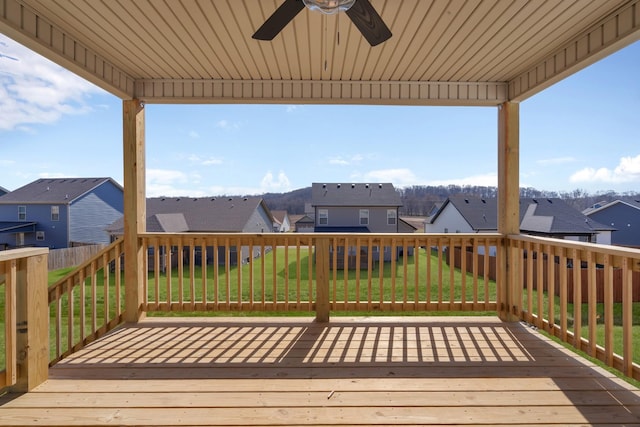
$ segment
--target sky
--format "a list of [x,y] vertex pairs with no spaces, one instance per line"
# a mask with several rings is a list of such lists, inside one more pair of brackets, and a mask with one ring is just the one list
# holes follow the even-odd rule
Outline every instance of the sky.
[[[286,192],[310,186],[314,182],[392,182],[397,188],[418,185],[497,185],[497,107],[305,106],[301,105],[146,105],[146,197],[245,195]],[[592,194],[609,191],[640,193],[640,41],[520,103],[520,186],[559,192],[584,191]],[[0,34],[0,186],[11,191],[40,178],[85,177],[111,177],[123,185],[122,146],[122,101]]]

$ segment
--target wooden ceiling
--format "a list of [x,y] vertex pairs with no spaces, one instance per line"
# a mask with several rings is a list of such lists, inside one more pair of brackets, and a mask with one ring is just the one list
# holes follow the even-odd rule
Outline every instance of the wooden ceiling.
[[344,13],[328,16],[305,9],[272,41],[256,41],[251,36],[284,0],[0,0],[0,31],[121,98],[137,98],[152,103],[289,103],[443,105],[497,105],[506,101],[520,101],[640,38],[640,0],[370,0],[393,33],[392,39],[372,48]]

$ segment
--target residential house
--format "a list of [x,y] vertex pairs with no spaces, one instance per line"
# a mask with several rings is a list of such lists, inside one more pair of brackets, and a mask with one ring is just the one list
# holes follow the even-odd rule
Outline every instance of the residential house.
[[[612,228],[591,219],[558,198],[520,198],[520,229],[522,233],[526,234],[572,240],[595,242],[598,235],[599,243],[609,244]],[[484,233],[497,231],[497,198],[484,198],[468,195],[455,195],[448,198],[442,205],[436,214],[431,217],[425,224],[425,233]]]
[[0,247],[5,249],[14,247],[33,246],[47,247],[56,249],[88,244],[109,244],[109,235],[104,229],[115,220],[123,215],[123,188],[111,178],[42,178],[19,188],[0,197]]
[[290,218],[286,210],[275,210],[271,212],[274,219],[273,227],[273,231],[278,232],[287,232],[291,231],[291,225]]
[[[314,232],[315,224],[315,220],[312,214],[305,214],[301,215],[297,215],[294,222],[295,232],[304,233],[309,233]],[[292,216],[292,220],[294,219]]]
[[[373,184],[363,183],[342,184],[338,183],[312,183],[312,204],[314,220],[314,232],[353,233],[403,233],[416,231],[415,227],[399,218],[398,212],[402,204],[400,195],[391,183],[377,183]],[[390,248],[384,248],[382,260],[390,261],[393,256],[397,257],[400,253],[392,254]],[[379,248],[375,248],[373,260],[380,260]],[[366,260],[366,248],[360,248],[361,258]],[[349,248],[349,256],[355,256],[356,248]],[[409,248],[411,256],[414,248]],[[345,248],[338,248],[339,253]]]
[[[591,219],[600,223],[609,225],[614,229],[611,234],[610,244],[636,248],[640,248],[640,200],[631,200],[629,201],[615,200],[610,202],[597,204],[583,211],[583,213]],[[597,243],[601,243],[599,239]]]
[[[206,197],[202,198],[182,197],[146,198],[147,232],[162,233],[190,232],[195,233],[264,233],[273,231],[274,218],[263,199],[259,197]],[[233,247],[227,248],[220,246],[218,250],[218,262],[224,264],[228,248],[230,262],[234,265],[238,263],[238,259],[245,261],[250,257],[256,257],[260,254],[258,248],[251,254],[248,247],[237,248]],[[123,218],[120,218],[107,228],[110,234],[114,237],[122,235],[124,228]],[[207,250],[207,262],[211,263],[213,259],[213,249]]]

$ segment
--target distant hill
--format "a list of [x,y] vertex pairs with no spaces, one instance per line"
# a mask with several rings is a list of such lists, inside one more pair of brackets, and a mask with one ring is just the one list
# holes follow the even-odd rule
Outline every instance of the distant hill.
[[[497,197],[497,187],[475,186],[464,186],[451,185],[447,186],[414,186],[397,189],[400,194],[403,205],[399,214],[406,216],[428,216],[436,203],[444,202],[449,196],[463,193],[486,198]],[[569,192],[543,191],[532,188],[520,188],[521,197],[538,198],[559,198],[563,199],[572,206],[581,211],[600,202],[608,202],[614,200],[640,200],[640,192],[633,192],[617,193],[612,191],[593,193],[588,193],[583,190],[576,190]],[[268,207],[272,210],[285,210],[290,214],[304,214],[305,204],[311,203],[311,186],[284,193],[267,193],[262,195]]]

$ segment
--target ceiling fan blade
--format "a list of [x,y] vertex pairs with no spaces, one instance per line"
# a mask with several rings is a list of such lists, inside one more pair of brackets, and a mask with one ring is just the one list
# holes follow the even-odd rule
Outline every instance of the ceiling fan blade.
[[356,0],[352,7],[347,10],[346,13],[371,46],[375,46],[387,40],[392,36],[391,32],[375,9],[368,0]]
[[272,40],[296,15],[303,10],[305,6],[302,0],[286,0],[278,8],[264,23],[255,33],[252,37],[258,40]]

